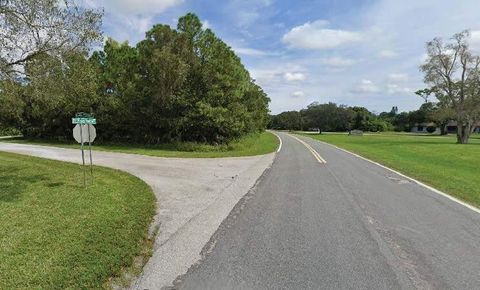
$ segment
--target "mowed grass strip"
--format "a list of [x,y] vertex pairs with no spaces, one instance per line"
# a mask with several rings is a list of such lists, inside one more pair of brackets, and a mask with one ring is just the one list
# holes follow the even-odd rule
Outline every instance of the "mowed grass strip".
[[[183,142],[153,145],[125,144],[93,144],[93,150],[127,153],[161,157],[201,158],[235,157],[261,155],[273,152],[276,150],[279,144],[278,138],[274,134],[267,132],[255,134],[251,134],[241,138],[228,144],[217,145],[213,145],[190,142]],[[8,142],[52,146],[78,149],[79,145],[73,142],[67,143],[56,142],[37,140],[29,140],[18,138],[13,139],[0,140],[0,142]]]
[[84,190],[82,169],[79,165],[8,153],[0,152],[0,289],[95,289],[108,287],[108,278],[120,274],[122,269],[132,264],[134,257],[144,251],[148,228],[155,211],[155,197],[149,186],[136,177],[116,170],[99,167],[94,168],[95,182]]
[[473,136],[470,144],[465,145],[455,144],[456,140],[454,136],[415,136],[403,134],[393,134],[376,134],[360,136],[349,136],[345,134],[328,134],[304,135],[335,145],[353,152],[397,170],[471,204],[480,208],[480,140],[478,135]]

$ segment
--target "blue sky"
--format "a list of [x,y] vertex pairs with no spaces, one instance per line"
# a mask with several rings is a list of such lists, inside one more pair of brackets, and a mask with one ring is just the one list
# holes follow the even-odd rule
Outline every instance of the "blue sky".
[[270,108],[273,113],[304,108],[313,101],[364,106],[376,112],[389,111],[392,106],[398,106],[401,111],[415,110],[423,101],[412,92],[424,87],[418,67],[425,55],[425,43],[436,36],[446,38],[467,28],[472,31],[471,45],[475,52],[480,52],[480,21],[478,0],[329,0],[226,0],[222,1],[204,0],[85,0],[89,6],[104,8],[105,14],[103,27],[105,35],[120,41],[127,40],[133,44],[142,39],[146,30],[156,23],[164,23],[175,26],[178,18],[188,12],[195,12],[201,20],[236,51],[251,74],[264,89],[271,99]]

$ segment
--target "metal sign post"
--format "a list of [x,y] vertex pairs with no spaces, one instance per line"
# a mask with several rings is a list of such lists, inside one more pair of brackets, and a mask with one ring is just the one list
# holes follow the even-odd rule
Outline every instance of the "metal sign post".
[[90,161],[91,181],[93,185],[93,166],[92,157],[91,140],[92,142],[91,135],[90,131],[91,133],[90,127],[93,127],[93,125],[89,125],[91,124],[87,125],[88,130],[88,134],[89,150]]
[[84,113],[77,113],[75,117],[76,118],[72,118],[72,124],[76,124],[73,130],[73,136],[76,141],[81,144],[82,162],[84,174],[84,187],[86,187],[86,173],[85,164],[84,147],[84,143],[88,141],[89,146],[90,160],[90,164],[91,180],[93,185],[93,161],[91,145],[96,137],[96,130],[93,124],[96,124],[96,119],[92,115]]
[[86,187],[86,179],[85,166],[84,149],[84,145],[83,134],[82,129],[83,125],[80,125],[80,130],[81,148],[82,159],[83,169],[83,175],[84,187]]

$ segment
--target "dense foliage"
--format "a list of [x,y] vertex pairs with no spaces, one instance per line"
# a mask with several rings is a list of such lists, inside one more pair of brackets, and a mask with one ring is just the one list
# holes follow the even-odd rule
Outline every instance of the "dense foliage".
[[21,81],[3,80],[0,89],[2,102],[9,105],[0,107],[0,125],[18,127],[26,137],[57,139],[71,139],[71,116],[80,111],[94,113],[98,121],[97,129],[99,138],[110,141],[153,143],[180,141],[196,141],[210,143],[225,143],[249,133],[264,130],[268,120],[268,98],[259,86],[255,84],[241,62],[231,49],[209,29],[204,29],[196,14],[188,14],[179,19],[177,29],[173,29],[166,25],[156,25],[146,33],[146,37],[135,46],[108,39],[102,51],[95,51],[88,59],[83,52],[72,52],[62,59],[46,53],[29,60],[25,67],[27,77]]

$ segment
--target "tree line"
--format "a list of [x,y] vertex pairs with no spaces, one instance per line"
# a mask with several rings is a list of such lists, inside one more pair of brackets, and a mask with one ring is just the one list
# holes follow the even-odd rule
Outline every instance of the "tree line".
[[[231,48],[209,29],[204,29],[200,20],[195,14],[190,13],[180,18],[176,29],[160,24],[155,25],[147,32],[144,39],[134,46],[108,39],[102,49],[89,54],[87,49],[100,39],[100,12],[73,6],[73,1],[66,1],[67,5],[61,6],[55,1],[25,1],[5,2],[0,9],[2,31],[9,35],[11,41],[4,41],[0,51],[0,95],[0,127],[14,127],[20,129],[24,137],[71,140],[71,118],[78,112],[93,113],[97,119],[97,129],[99,138],[106,141],[153,143],[183,141],[194,141],[212,143],[225,143],[249,133],[263,131],[268,121],[268,97],[254,81]],[[15,35],[29,30],[40,37],[38,47],[29,51],[18,51]],[[22,15],[39,15],[29,22],[17,22]],[[31,34],[17,35],[27,41]],[[77,22],[61,24],[61,19]]]
[[316,102],[299,111],[290,111],[270,116],[268,127],[272,129],[287,130],[305,130],[334,131],[343,132],[341,131],[359,130],[372,132],[395,131],[410,131],[412,127],[420,123],[427,122],[431,117],[433,110],[430,105],[426,106],[422,106],[419,110],[398,113],[398,107],[392,107],[392,111],[378,114],[373,113],[366,108],[357,106],[351,107],[344,105],[338,105],[333,103],[320,104]]
[[281,130],[307,130],[332,131],[343,132],[353,130],[359,130],[373,132],[395,131],[398,132],[409,132],[415,127],[420,125],[427,124],[427,132],[433,133],[438,127],[441,135],[447,134],[446,127],[453,117],[451,111],[444,108],[438,103],[427,101],[422,104],[418,110],[414,110],[407,112],[399,112],[397,106],[392,107],[390,111],[386,112],[376,113],[370,111],[366,108],[357,106],[353,107],[332,103],[320,104],[316,102],[299,111],[289,111],[274,115],[270,115],[270,119],[267,128]]
[[315,129],[321,132],[326,131],[347,131],[357,129],[367,131],[384,131],[388,130],[388,124],[363,107],[349,107],[345,105],[338,105],[334,103],[330,103],[322,104],[314,102],[306,108],[299,111],[290,111],[281,113],[277,115],[270,116],[270,120],[268,127],[272,129],[289,130],[310,130]]

